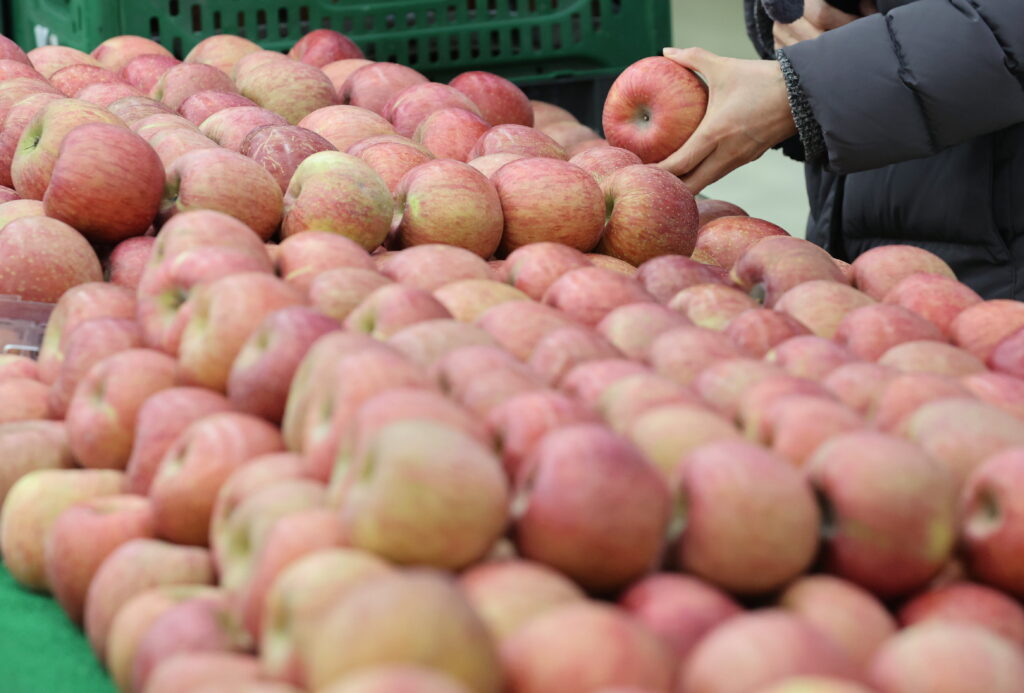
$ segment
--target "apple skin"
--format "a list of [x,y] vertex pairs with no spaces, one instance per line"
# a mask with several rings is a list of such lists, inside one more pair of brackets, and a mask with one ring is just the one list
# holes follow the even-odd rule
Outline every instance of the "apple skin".
[[143,236],[125,239],[116,245],[107,260],[107,272],[110,283],[133,291],[137,290],[153,247],[156,241],[154,237]]
[[522,246],[510,253],[502,269],[501,276],[503,280],[522,291],[535,301],[540,301],[549,287],[560,277],[571,270],[591,266],[584,254],[578,250],[559,243],[547,242],[538,242]]
[[383,116],[387,103],[404,89],[429,82],[426,77],[412,68],[394,62],[374,62],[358,68],[348,77],[338,90],[342,103],[360,107]]
[[122,351],[142,347],[142,333],[135,320],[116,318],[96,318],[81,323],[69,333],[64,348],[65,356],[56,379],[53,383],[48,396],[49,409],[56,418],[64,419],[77,386],[85,377],[93,366],[107,357]]
[[80,324],[88,320],[99,318],[134,319],[136,307],[136,300],[132,292],[121,287],[98,281],[79,285],[67,291],[61,296],[49,318],[43,338],[38,361],[40,381],[51,384],[55,381],[64,360],[64,348],[71,332]]
[[823,386],[810,379],[782,373],[761,378],[744,391],[738,407],[737,420],[750,440],[759,441],[768,441],[773,424],[778,404],[782,399],[796,395],[803,395],[828,399],[832,396]]
[[[680,564],[689,572],[735,594],[764,594],[785,585],[809,567],[817,552],[821,518],[810,486],[800,473],[782,459],[754,445],[737,441],[721,441],[700,447],[689,454],[681,467],[681,491],[687,502],[685,521],[678,552]],[[749,512],[759,518],[756,528],[741,519]]]
[[775,405],[777,411],[770,417],[768,436],[766,441],[774,452],[797,467],[802,467],[819,446],[835,435],[867,429],[869,425],[865,419],[844,404],[820,396],[795,395],[780,398]]
[[525,293],[507,284],[489,279],[460,279],[446,284],[433,292],[434,296],[452,315],[457,320],[468,323],[473,323],[489,308],[504,302],[530,299]]
[[185,62],[207,64],[216,67],[231,76],[234,68],[240,59],[250,54],[262,50],[259,45],[240,36],[228,34],[217,34],[203,39],[192,48],[185,58]]
[[348,77],[360,68],[367,65],[374,64],[375,61],[362,58],[344,58],[346,59],[335,60],[319,67],[331,81],[340,99],[342,88]]
[[62,142],[68,133],[80,125],[88,123],[106,123],[123,127],[125,123],[104,108],[76,99],[59,99],[45,105],[24,128],[11,163],[11,179],[20,196],[27,199],[42,199],[58,156]]
[[477,170],[463,163],[449,160],[436,160],[419,165],[408,172],[398,185],[396,196],[401,215],[397,228],[397,241],[403,247],[437,243],[444,243],[464,248],[486,259],[496,251],[501,240],[504,221],[501,202],[493,184]]
[[321,151],[330,151],[335,149],[334,145],[316,133],[298,126],[284,125],[263,125],[250,131],[240,145],[239,152],[260,164],[275,178],[283,193],[287,191],[288,186],[297,168],[308,156]]
[[690,325],[669,329],[655,338],[650,347],[647,359],[655,371],[684,385],[690,385],[703,369],[717,361],[745,356],[726,335],[720,332]]
[[143,92],[128,84],[121,82],[101,82],[85,86],[78,91],[75,98],[107,108],[112,104],[123,99],[133,97],[144,97]]
[[447,85],[433,82],[426,82],[409,86],[393,95],[384,107],[381,115],[393,125],[398,134],[407,137],[412,137],[420,123],[428,116],[436,111],[448,108],[461,108],[479,116],[481,115],[480,111],[470,98],[461,92]]
[[910,310],[936,325],[948,337],[953,337],[951,326],[956,316],[968,308],[982,302],[981,297],[970,288],[950,277],[937,274],[917,273],[906,276],[891,288],[882,299],[884,303],[899,305]]
[[468,693],[468,689],[450,677],[427,668],[405,665],[390,665],[369,668],[341,678],[323,690],[328,693]]
[[847,285],[831,279],[814,279],[797,284],[779,296],[773,307],[777,310],[786,313],[804,325],[816,336],[828,339],[832,339],[844,317],[854,309],[874,304],[873,299],[859,291]]
[[[791,289],[810,282],[828,280],[847,286],[843,274],[827,253],[817,246],[805,240],[786,236],[765,236],[751,245],[737,258],[729,277],[744,290],[763,293],[765,307],[779,307],[775,304]],[[725,218],[709,224],[708,229],[734,218]],[[747,217],[741,217],[746,221],[753,221]]]
[[946,337],[937,326],[915,313],[898,305],[882,303],[863,307],[848,313],[838,327],[835,336],[836,341],[847,346],[853,354],[862,360],[875,361],[890,348],[903,342],[925,340],[946,341]]
[[857,667],[867,667],[878,648],[897,632],[898,628],[896,621],[883,604],[869,592],[851,582],[829,575],[820,574],[802,577],[788,586],[779,598],[778,605],[804,619],[817,628],[842,650]]
[[989,371],[984,373],[972,374],[961,379],[962,384],[966,387],[969,392],[981,400],[998,407],[1011,414],[1024,419],[1024,378],[1015,377],[1007,374]]
[[35,380],[39,380],[38,368],[35,361],[27,356],[12,354],[0,354],[0,381],[12,378],[25,378]]
[[607,146],[607,141],[600,137],[598,133],[589,127],[580,123],[575,123],[567,121],[561,121],[538,129],[557,143],[566,151],[567,159],[589,148]]
[[0,131],[0,184],[9,187],[14,186],[11,170],[12,163],[18,148],[18,144],[24,131],[33,120],[49,103],[63,99],[61,95],[45,92],[38,92],[27,96],[13,103],[0,123],[4,127]]
[[874,403],[889,382],[899,374],[888,367],[870,363],[855,362],[840,366],[832,371],[821,381],[825,388],[845,404],[858,413],[865,416],[869,415]]
[[[520,475],[518,503],[522,509],[515,522],[515,536],[518,550],[524,556],[560,570],[588,590],[606,592],[621,588],[652,569],[661,554],[663,537],[669,521],[670,497],[666,484],[631,443],[602,426],[594,424],[578,424],[560,428],[547,434],[538,442]],[[618,497],[625,492],[630,500],[619,507],[631,511],[618,513],[614,519],[598,510],[609,502],[609,493]],[[556,533],[550,532],[553,525],[561,529]]]
[[1024,327],[1024,306],[1018,301],[1006,299],[993,299],[971,306],[959,313],[950,326],[953,343],[969,351],[983,361],[990,359],[996,347],[1005,339]]
[[165,73],[180,63],[178,59],[171,56],[151,54],[137,56],[124,65],[118,72],[120,77],[144,94],[150,94]]
[[242,69],[242,62],[236,66],[235,81],[239,92],[262,107],[281,115],[291,124],[296,125],[308,115],[321,108],[338,104],[339,98],[331,80],[318,68],[298,61],[283,59],[276,59],[260,64],[254,64],[248,69]]
[[202,388],[172,387],[160,391],[152,395],[143,402],[136,416],[135,435],[126,469],[129,490],[133,493],[148,494],[153,478],[156,474],[160,461],[177,438],[189,425],[210,415],[232,410],[229,401],[222,395]]
[[309,230],[287,238],[279,245],[279,256],[276,262],[278,273],[286,282],[307,293],[316,279],[323,273],[340,268],[351,268],[370,271],[375,271],[375,264],[369,254],[355,242],[341,235],[324,231]]
[[746,294],[734,288],[715,283],[692,286],[682,290],[667,303],[667,307],[682,314],[693,324],[715,330],[722,330],[739,314],[758,307],[758,303]]
[[236,152],[240,151],[241,146],[245,139],[252,130],[267,125],[288,125],[287,121],[278,114],[258,106],[250,105],[248,106],[234,106],[220,110],[206,118],[199,126],[199,131],[221,146]]
[[[618,608],[596,602],[572,602],[551,610],[530,621],[501,644],[501,656],[510,689],[524,693],[538,693],[555,690],[576,693],[634,686],[637,690],[668,691],[673,689],[677,665],[667,646],[643,624]],[[573,632],[576,636],[569,640],[564,639],[565,632]]]
[[14,60],[23,63],[27,65],[31,65],[29,58],[21,48],[11,39],[6,36],[0,36],[0,58],[7,60]]
[[551,285],[544,294],[543,303],[555,307],[585,325],[595,326],[609,313],[620,306],[642,302],[654,302],[653,298],[646,292],[638,281],[607,269],[595,267],[572,270],[565,274]]
[[56,519],[45,540],[44,559],[47,582],[55,597],[73,623],[81,625],[88,586],[100,565],[117,547],[133,539],[154,537],[154,519],[150,501],[143,496],[127,495],[108,495],[82,501],[68,508]]
[[27,56],[31,64],[44,78],[48,79],[58,70],[71,64],[84,64],[100,66],[99,62],[91,56],[79,50],[66,46],[52,46],[48,45],[35,48],[27,52]]
[[533,109],[528,98],[520,88],[510,81],[493,73],[482,71],[468,71],[458,75],[450,81],[449,85],[467,95],[479,109],[484,120],[495,126],[508,123],[532,127],[534,123]]
[[[79,93],[85,88],[91,85],[109,83],[123,83],[122,79],[115,73],[102,67],[78,64],[65,67],[53,74],[49,82],[68,98],[79,98]],[[138,95],[138,91],[133,88],[132,92]],[[4,70],[0,66],[0,71]]]
[[740,313],[730,320],[724,331],[739,349],[761,359],[776,347],[794,337],[810,334],[807,328],[790,316],[782,312],[761,308],[754,308]]
[[181,380],[184,384],[197,385],[221,392],[225,392],[232,365],[245,343],[267,316],[280,309],[301,305],[304,301],[300,291],[274,276],[257,271],[230,275],[199,286],[191,299],[192,311],[183,331],[178,353]]
[[506,152],[502,153],[492,154],[470,159],[466,162],[475,168],[489,178],[493,180],[494,174],[501,168],[507,164],[521,159],[528,158],[521,155]]
[[323,335],[341,327],[337,322],[313,309],[302,306],[293,306],[269,313],[257,329],[253,331],[234,359],[227,381],[226,389],[229,399],[238,411],[256,415],[275,423],[282,421],[291,381],[301,361],[314,342]]
[[763,219],[744,216],[721,217],[701,225],[692,258],[700,262],[721,267],[727,270],[733,267],[742,255],[761,239],[774,236],[790,236],[784,229]]
[[984,627],[1018,645],[1024,644],[1024,610],[1018,602],[1003,592],[980,584],[969,582],[957,582],[924,592],[904,604],[897,613],[902,627],[909,627],[919,623],[935,621],[972,624]]
[[637,582],[620,597],[618,604],[668,644],[680,663],[680,671],[684,666],[689,654],[704,636],[720,624],[741,613],[742,609],[734,600],[721,590],[695,577],[668,573],[656,573]]
[[689,324],[688,320],[677,312],[655,303],[643,302],[620,306],[608,313],[595,328],[601,334],[627,358],[641,361],[645,359],[652,343],[657,336],[671,329]]
[[363,52],[353,40],[341,33],[325,28],[314,30],[303,35],[292,47],[287,54],[289,58],[317,67],[321,67],[331,62],[342,59],[363,58]]
[[332,105],[315,110],[299,121],[298,125],[320,135],[330,142],[338,151],[346,152],[363,140],[377,136],[395,135],[396,131],[386,119],[370,110],[350,105]]
[[350,312],[343,323],[344,328],[351,331],[361,332],[380,340],[387,339],[406,327],[427,320],[451,318],[446,308],[428,292],[405,284],[389,283],[375,290]]
[[891,289],[906,277],[919,273],[943,276],[956,280],[955,275],[948,265],[935,254],[918,247],[907,245],[890,245],[873,248],[859,255],[853,263],[854,279],[854,286],[875,299],[881,301]]
[[392,222],[393,210],[392,196],[385,183],[371,167],[357,157],[340,152],[323,151],[313,154],[304,160],[295,171],[285,195],[285,209],[282,232],[284,238],[309,230],[329,231],[349,237],[368,251],[375,249],[386,239]]
[[1008,693],[1024,688],[1024,657],[1014,644],[978,626],[946,623],[924,623],[903,630],[883,646],[867,670],[867,680],[875,688],[886,693],[910,693],[914,691],[932,691],[936,693],[956,693],[981,690],[997,693]]
[[24,78],[41,79],[42,75],[30,65],[21,62],[16,60],[0,59],[0,80]]
[[693,382],[693,387],[701,400],[715,411],[732,420],[736,419],[740,411],[744,398],[758,384],[782,373],[780,369],[762,360],[749,358],[731,358],[717,361],[702,369]]
[[[42,93],[47,93],[59,98],[63,96],[60,92],[46,81],[35,78],[14,78],[0,81],[0,122],[6,119],[13,107],[19,102],[29,97]],[[10,186],[10,182],[5,184]]]
[[708,105],[708,90],[700,79],[691,71],[664,57],[649,57],[636,62],[621,73],[612,85],[605,103],[602,118],[602,125],[609,144],[635,152],[645,164],[660,162],[684,144],[696,129],[703,117]]
[[[888,597],[912,593],[927,584],[950,558],[954,540],[954,485],[951,476],[919,447],[899,438],[877,432],[865,431],[836,436],[821,446],[809,460],[807,468],[811,481],[830,511],[832,527],[825,543],[825,560],[830,572],[868,589],[879,596]],[[898,460],[899,485],[893,482],[894,460]],[[886,536],[886,542],[878,543],[877,536]]]
[[236,107],[256,107],[256,104],[249,99],[237,93],[214,90],[204,90],[193,94],[184,101],[177,110],[185,118],[198,127],[214,114],[226,109]]
[[601,359],[612,359],[622,356],[616,349],[595,330],[581,326],[575,325],[557,329],[547,333],[537,342],[526,364],[544,382],[552,386],[560,382],[568,372],[581,363]]
[[341,323],[369,296],[378,289],[391,283],[390,279],[372,270],[356,268],[339,268],[318,273],[310,285],[308,292],[310,305],[323,314]]
[[421,122],[413,135],[413,139],[424,146],[438,159],[452,159],[465,162],[471,160],[471,153],[476,143],[491,126],[487,121],[475,114],[462,108],[446,108],[432,113]]
[[79,126],[67,134],[61,144],[43,200],[47,216],[63,221],[73,226],[91,241],[113,243],[144,233],[155,219],[163,193],[164,173],[161,161],[153,150],[142,138],[123,127],[109,124],[97,123]]
[[597,250],[637,266],[660,255],[690,255],[696,246],[698,213],[695,200],[686,185],[674,175],[665,170],[643,165],[632,165],[617,170],[606,177],[601,184],[610,212],[607,223]]
[[984,362],[968,351],[952,345],[932,340],[921,340],[902,343],[890,348],[876,362],[904,373],[925,373],[952,376],[966,376],[986,371]]
[[46,385],[32,378],[11,378],[0,381],[0,424],[4,424],[23,421],[39,420],[55,418],[48,405],[48,389]]
[[378,270],[387,277],[408,286],[431,292],[451,282],[467,279],[494,279],[495,275],[485,260],[467,249],[440,243],[421,245],[406,249],[388,256],[384,261],[378,264]]
[[451,352],[465,347],[480,345],[491,346],[495,345],[494,340],[480,327],[453,319],[442,318],[421,321],[400,330],[388,339],[388,344],[415,364],[427,369],[432,369]]
[[45,211],[42,202],[37,200],[16,199],[0,205],[0,229],[12,221],[27,217],[32,217],[45,216]]
[[[681,691],[714,691],[724,693],[740,693],[744,691],[761,691],[763,687],[796,676],[828,676],[853,682],[860,679],[860,672],[838,647],[809,622],[781,609],[769,608],[738,615],[711,632],[696,645],[681,675]],[[733,666],[739,656],[746,664],[740,668]]]
[[160,78],[150,91],[149,96],[163,103],[176,112],[188,98],[198,92],[211,90],[232,93],[238,93],[236,86],[229,77],[220,70],[208,65],[184,62],[174,66],[162,74]]
[[565,149],[552,139],[539,130],[525,125],[506,124],[494,126],[481,135],[468,155],[469,160],[484,156],[502,153],[515,154],[529,158],[552,158],[562,160],[568,159]]
[[145,690],[151,693],[175,693],[185,690],[191,691],[210,690],[235,690],[235,686],[243,687],[249,684],[258,685],[261,673],[258,659],[251,655],[212,650],[174,653],[160,661],[147,678]]
[[620,169],[630,166],[642,164],[640,158],[635,154],[627,149],[605,145],[590,148],[571,157],[569,161],[590,173],[600,185],[608,177]]
[[699,227],[702,227],[709,222],[722,217],[748,216],[747,212],[740,207],[732,203],[722,200],[704,198],[697,200],[699,214]]
[[220,146],[211,139],[200,132],[179,128],[167,128],[153,133],[148,140],[151,146],[157,154],[166,170],[183,155],[197,150],[208,149],[216,149]]
[[661,303],[666,304],[681,290],[698,285],[715,283],[729,286],[733,285],[728,276],[728,272],[714,265],[707,265],[681,255],[667,255],[648,260],[637,268],[636,278],[644,285],[645,289]]
[[973,395],[961,382],[949,376],[924,373],[912,373],[908,374],[897,374],[890,378],[886,384],[879,389],[869,410],[875,426],[884,431],[898,433],[902,428],[906,419],[923,406],[934,400],[949,398],[969,398]]
[[39,469],[22,476],[12,485],[5,498],[0,518],[0,544],[6,568],[18,583],[29,589],[44,592],[50,589],[45,569],[45,541],[62,512],[81,501],[124,492],[125,483],[124,474],[113,470]]
[[[218,492],[211,519],[210,534],[215,543],[222,534],[228,520],[236,511],[239,506],[249,498],[281,482],[303,479],[303,460],[299,454],[287,452],[276,452],[255,457],[245,465],[233,472]],[[215,552],[214,559],[219,559]]]
[[420,165],[430,162],[435,158],[425,148],[413,141],[396,135],[379,135],[362,140],[349,148],[348,152],[364,160],[379,174],[395,197],[396,205],[400,203],[398,192],[399,184],[408,173]]
[[141,55],[156,55],[171,56],[170,51],[155,41],[140,36],[128,35],[122,35],[108,38],[95,47],[90,54],[102,67],[115,72],[121,70],[128,62]]
[[648,460],[669,483],[676,483],[688,454],[707,444],[724,440],[742,440],[742,434],[731,421],[705,407],[676,403],[654,407],[645,411],[632,420],[625,432],[626,437],[643,453]]
[[13,201],[21,199],[15,190],[6,186],[0,186],[0,205]]
[[777,365],[784,371],[794,376],[814,380],[821,380],[837,368],[858,360],[855,354],[837,341],[809,334],[798,334],[781,342],[766,354],[764,358],[767,362]]

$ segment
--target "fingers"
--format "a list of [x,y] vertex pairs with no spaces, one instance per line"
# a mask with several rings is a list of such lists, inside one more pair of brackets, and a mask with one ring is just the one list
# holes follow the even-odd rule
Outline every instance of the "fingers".
[[693,170],[703,161],[714,152],[717,142],[706,136],[700,128],[675,152],[657,165],[679,176],[686,174]]
[[722,59],[713,53],[704,49],[697,47],[693,47],[685,49],[670,48],[663,48],[663,56],[683,66],[707,76]]

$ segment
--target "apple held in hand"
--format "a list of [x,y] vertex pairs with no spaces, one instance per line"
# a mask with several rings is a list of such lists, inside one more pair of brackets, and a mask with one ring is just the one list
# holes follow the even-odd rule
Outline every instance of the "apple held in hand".
[[704,115],[708,102],[708,90],[702,81],[691,71],[664,57],[649,57],[634,63],[615,80],[606,99],[602,116],[602,124],[610,145],[627,149],[637,154],[645,164],[660,162],[683,145],[696,129]]

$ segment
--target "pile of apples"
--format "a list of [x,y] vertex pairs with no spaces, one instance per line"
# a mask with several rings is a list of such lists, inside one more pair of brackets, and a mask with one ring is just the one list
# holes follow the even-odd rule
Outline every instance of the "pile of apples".
[[679,180],[652,165],[707,105],[699,80],[659,57],[639,62],[615,84],[604,115],[609,144],[554,106],[534,102],[498,76],[471,71],[442,86],[399,64],[367,62],[346,36],[318,29],[283,56],[231,35],[206,38],[182,63],[140,36],[111,38],[89,54],[51,45],[28,53],[0,42],[0,174],[13,184],[0,208],[0,292],[55,303],[38,359],[0,355],[0,556],[25,588],[53,593],[123,692],[212,693],[1014,693],[1024,688],[1024,303],[981,299],[933,254],[907,245],[876,248],[849,265],[724,201],[696,200]]

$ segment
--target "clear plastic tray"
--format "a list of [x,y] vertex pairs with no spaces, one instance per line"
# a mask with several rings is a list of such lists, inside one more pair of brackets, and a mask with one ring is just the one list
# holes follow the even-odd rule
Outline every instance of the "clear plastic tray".
[[0,354],[15,354],[35,358],[38,354],[49,317],[54,307],[53,304],[21,300],[18,296],[0,295]]

